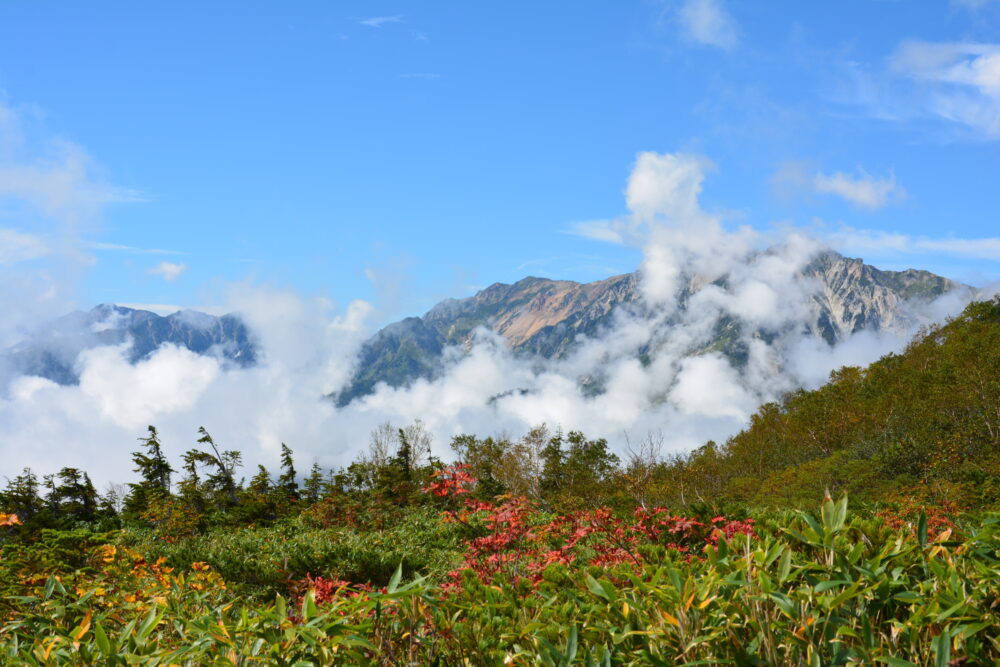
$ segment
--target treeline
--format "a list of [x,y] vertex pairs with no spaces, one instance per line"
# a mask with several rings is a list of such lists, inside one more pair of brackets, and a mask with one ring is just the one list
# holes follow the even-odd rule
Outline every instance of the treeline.
[[[450,443],[456,459],[478,480],[475,493],[485,500],[508,494],[527,498],[543,508],[561,512],[602,507],[721,505],[731,503],[787,507],[813,504],[824,492],[848,491],[855,500],[879,501],[911,496],[924,503],[950,503],[972,509],[1000,505],[1000,301],[974,303],[950,323],[925,329],[901,354],[887,356],[864,369],[846,366],[833,374],[829,383],[816,391],[799,391],[761,407],[747,428],[721,445],[711,442],[686,455],[664,455],[662,436],[652,435],[630,446],[623,460],[610,451],[604,439],[589,439],[580,432],[552,432],[541,425],[520,438],[459,435]],[[187,451],[176,464],[168,461],[156,429],[152,425],[131,458],[139,481],[99,494],[85,471],[69,467],[40,478],[29,469],[10,479],[0,494],[0,513],[17,514],[27,527],[69,527],[80,521],[113,527],[140,522],[183,535],[219,524],[262,524],[308,509],[323,514],[356,514],[378,524],[396,507],[429,502],[420,490],[444,464],[431,456],[431,437],[419,421],[401,429],[385,423],[373,432],[367,451],[346,468],[327,471],[314,464],[304,476],[295,467],[293,450],[283,443],[276,474],[261,465],[247,480],[240,451],[221,449],[203,427],[196,447]]]
[[[0,513],[17,514],[26,533],[45,528],[69,528],[86,523],[99,530],[139,524],[154,526],[173,536],[192,534],[217,525],[264,524],[308,510],[327,515],[363,513],[374,524],[384,523],[394,507],[427,504],[431,499],[421,491],[446,464],[431,455],[431,436],[419,420],[402,429],[385,423],[372,432],[368,448],[352,464],[338,470],[324,470],[315,462],[306,475],[300,476],[295,466],[294,451],[282,442],[277,473],[260,464],[250,478],[245,476],[241,451],[221,449],[204,427],[199,429],[198,447],[185,451],[177,467],[168,459],[156,428],[152,425],[131,458],[139,480],[123,487],[113,485],[99,494],[86,471],[67,467],[41,478],[28,467],[7,482],[0,494]],[[621,470],[618,457],[609,451],[606,440],[590,440],[578,432],[552,434],[540,426],[520,440],[458,436],[451,443],[459,463],[466,464],[480,478],[476,493],[485,500],[509,493],[524,495],[552,508],[584,508],[614,502]]]
[[927,503],[949,503],[968,508],[996,508],[1000,502],[1000,300],[970,304],[961,315],[945,324],[924,329],[901,354],[889,354],[866,368],[846,367],[835,372],[828,383],[816,391],[795,391],[780,402],[763,405],[753,417],[750,426],[720,446],[711,442],[689,454],[652,466],[655,490],[661,502],[683,503],[695,498],[722,498],[756,505],[805,506],[824,490],[849,492],[854,500],[882,500],[908,496]]

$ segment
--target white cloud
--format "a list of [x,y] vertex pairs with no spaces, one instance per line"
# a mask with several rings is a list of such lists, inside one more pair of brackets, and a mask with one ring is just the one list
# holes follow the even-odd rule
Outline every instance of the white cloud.
[[[893,331],[878,339],[852,337],[838,348],[805,344],[802,331],[811,316],[813,284],[796,276],[822,246],[792,230],[769,240],[747,229],[726,230],[717,218],[703,209],[699,199],[710,161],[694,155],[640,153],[624,191],[629,212],[610,225],[620,242],[642,248],[641,302],[619,310],[606,331],[580,341],[580,347],[564,358],[541,362],[512,354],[497,335],[480,331],[467,349],[450,350],[440,376],[399,390],[384,386],[341,410],[323,396],[342,388],[351,376],[374,306],[359,300],[339,310],[327,300],[242,285],[231,290],[226,310],[240,311],[261,351],[259,366],[232,369],[177,348],[164,347],[136,366],[127,365],[123,346],[95,349],[78,358],[79,387],[62,387],[38,378],[18,378],[0,398],[0,455],[50,473],[53,461],[88,469],[97,482],[132,479],[130,453],[147,423],[156,424],[173,461],[194,444],[196,428],[204,425],[224,447],[243,450],[248,470],[258,462],[275,468],[281,441],[293,447],[302,470],[314,459],[327,468],[347,464],[366,446],[369,430],[388,419],[400,426],[420,417],[435,436],[435,455],[449,457],[448,440],[458,433],[520,433],[542,421],[609,439],[613,447],[622,447],[624,433],[639,434],[667,427],[669,451],[683,451],[713,439],[721,441],[745,425],[755,406],[802,385],[816,385],[845,358],[860,364],[905,344],[906,330]],[[746,349],[747,363],[739,368],[708,350],[722,321],[740,324],[732,333]],[[581,378],[591,377],[606,390],[594,397],[580,385]],[[766,341],[753,336],[759,326],[770,331]]]
[[722,5],[720,0],[685,0],[679,10],[679,21],[687,37],[697,42],[727,50],[735,48],[739,42],[738,29],[735,21]]
[[165,280],[169,282],[175,280],[186,270],[187,266],[183,263],[175,263],[164,261],[149,269],[147,273],[161,276]]
[[374,28],[379,28],[386,24],[403,22],[403,15],[394,15],[392,16],[379,16],[362,19],[358,21],[359,24]]
[[593,240],[625,246],[627,231],[622,221],[616,220],[594,220],[574,223],[570,225],[569,232],[576,235]]
[[96,348],[82,353],[80,362],[83,368],[80,378],[80,392],[93,401],[104,418],[125,429],[139,430],[156,417],[189,409],[220,372],[218,360],[171,345],[165,345],[150,358],[131,365],[125,356],[126,346]]
[[142,201],[142,196],[136,191],[111,185],[98,177],[96,165],[81,147],[65,140],[48,137],[36,139],[29,134],[17,112],[13,108],[0,104],[0,201],[13,200],[27,204],[45,215],[75,224],[98,212],[109,203]]
[[981,259],[1000,262],[1000,237],[986,237],[970,239],[949,237],[936,238],[875,230],[859,229],[848,226],[843,226],[833,232],[825,235],[825,239],[834,247],[850,254],[863,256],[876,253],[884,255],[925,255],[948,256],[967,259]]
[[896,183],[895,175],[891,172],[887,177],[879,179],[872,176],[864,170],[859,168],[859,175],[853,176],[840,172],[830,174],[816,173],[812,180],[812,187],[821,194],[832,194],[840,197],[855,205],[872,210],[884,207],[891,202],[900,201],[906,198],[906,192],[904,188]]
[[964,43],[938,43],[911,41],[900,45],[890,59],[890,70],[893,74],[907,78],[919,86],[918,99],[923,113],[965,126],[990,139],[1000,138],[1000,44]]
[[741,385],[737,373],[727,360],[715,353],[689,358],[682,360],[676,384],[671,392],[670,396],[683,413],[703,415],[709,417],[732,417],[740,421],[748,419],[756,405],[754,400]]
[[[0,207],[3,217],[3,228],[0,232],[0,305],[4,306],[5,316],[0,322],[0,345],[17,342],[34,324],[65,313],[73,308],[75,292],[85,271],[96,261],[82,239],[98,227],[102,211],[110,203],[141,200],[135,191],[114,186],[104,179],[99,168],[81,147],[50,135],[40,124],[38,114],[29,109],[17,108],[0,101]],[[34,260],[29,270],[21,263],[26,260]]]
[[52,250],[44,240],[38,236],[21,232],[15,229],[0,228],[0,264],[9,264],[38,258],[51,254]]
[[712,163],[703,157],[681,153],[673,154],[660,154],[652,152],[643,152],[638,155],[625,191],[626,204],[631,212],[642,221],[660,217],[676,221],[683,221],[701,217],[698,201],[706,171],[713,167]]
[[118,251],[137,254],[183,255],[187,253],[171,250],[152,248],[147,249],[115,243],[99,242],[86,242],[82,244],[87,249],[99,251]]

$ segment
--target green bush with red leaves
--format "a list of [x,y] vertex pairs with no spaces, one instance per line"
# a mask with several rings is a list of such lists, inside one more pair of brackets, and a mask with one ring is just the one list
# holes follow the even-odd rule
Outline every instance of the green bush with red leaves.
[[49,576],[36,571],[8,601],[0,637],[0,663],[42,665],[284,665],[377,664],[654,665],[693,664],[843,665],[856,664],[921,665],[996,664],[1000,653],[1000,519],[988,517],[933,531],[925,513],[892,528],[879,516],[849,516],[846,499],[824,501],[819,514],[793,513],[760,516],[756,522],[687,518],[652,508],[625,517],[602,510],[555,516],[515,499],[501,499],[490,507],[466,507],[462,492],[440,495],[441,513],[422,515],[428,526],[457,526],[479,536],[456,549],[457,573],[428,577],[399,568],[386,582],[348,582],[316,573],[290,584],[287,594],[263,603],[240,595],[238,582],[225,582],[208,562],[171,570],[166,559],[151,561],[128,549],[93,546],[84,568]]

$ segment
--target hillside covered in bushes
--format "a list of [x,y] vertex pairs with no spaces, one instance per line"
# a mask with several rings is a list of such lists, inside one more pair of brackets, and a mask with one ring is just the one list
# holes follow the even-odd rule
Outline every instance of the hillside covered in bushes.
[[1000,521],[994,513],[1000,496],[1000,302],[975,303],[950,323],[923,331],[903,353],[886,357],[867,368],[842,368],[819,390],[798,392],[760,408],[747,429],[722,444],[709,443],[687,455],[665,456],[654,434],[617,457],[603,440],[539,427],[519,438],[460,436],[453,440],[454,461],[430,458],[429,436],[420,424],[376,429],[367,452],[346,469],[297,471],[292,448],[284,445],[276,474],[261,466],[247,479],[239,451],[221,448],[206,430],[178,462],[169,460],[153,426],[132,455],[137,477],[124,492],[97,493],[85,471],[67,467],[43,476],[26,469],[8,479],[0,498],[0,663],[37,665],[116,664],[204,665],[445,664],[985,664],[1000,661]]

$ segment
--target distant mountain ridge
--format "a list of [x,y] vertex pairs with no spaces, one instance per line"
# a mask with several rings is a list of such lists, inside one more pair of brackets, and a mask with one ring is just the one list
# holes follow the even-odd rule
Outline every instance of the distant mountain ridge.
[[[513,284],[496,283],[470,297],[441,301],[421,317],[410,317],[384,327],[362,345],[352,378],[334,398],[340,406],[373,392],[379,382],[402,388],[419,379],[434,379],[444,370],[448,348],[470,349],[476,329],[482,327],[501,336],[515,354],[543,360],[562,359],[576,349],[581,337],[595,337],[609,328],[622,307],[645,316],[639,273],[633,272],[589,283],[528,277]],[[132,342],[127,355],[132,364],[147,358],[163,344],[172,344],[243,367],[253,366],[260,356],[250,332],[237,313],[218,316],[187,310],[163,316],[144,310],[102,303],[89,311],[76,311],[42,326],[26,341],[0,353],[0,377],[19,375],[39,376],[67,386],[79,382],[78,354],[94,347]],[[829,251],[816,257],[801,273],[801,279],[815,281],[811,315],[803,332],[832,344],[859,330],[907,332],[915,323],[905,304],[909,299],[931,299],[957,288],[973,289],[923,270],[885,271]],[[739,366],[748,356],[739,321],[723,317],[716,323],[709,342],[688,353],[719,352]],[[693,278],[677,299],[681,314],[699,285]],[[579,378],[589,392],[601,392],[600,377]],[[651,339],[637,354],[645,362],[658,343]],[[751,334],[767,339],[780,333],[762,329]],[[725,275],[714,283],[725,285]]]
[[[421,317],[410,317],[385,327],[363,345],[354,377],[335,398],[341,406],[372,392],[380,381],[394,387],[403,387],[418,379],[433,379],[442,369],[444,351],[450,346],[470,347],[473,332],[481,326],[502,336],[515,353],[551,359],[563,357],[576,347],[579,335],[593,336],[610,324],[617,308],[640,302],[639,273],[633,272],[590,283],[529,277],[512,284],[496,283],[468,298],[443,300]],[[957,288],[967,287],[943,277],[921,270],[884,271],[832,251],[819,254],[801,273],[801,279],[814,280],[819,287],[812,298],[813,318],[806,325],[810,334],[832,344],[859,330],[905,332],[914,323],[904,304],[911,299],[931,299]],[[691,352],[717,350],[738,364],[747,356],[739,341],[739,323],[724,319],[717,324],[714,342],[707,348]],[[680,309],[684,308],[695,287],[691,284],[680,296]]]
[[0,363],[10,375],[40,376],[66,386],[79,383],[76,361],[81,352],[94,347],[132,342],[128,353],[131,364],[146,359],[163,344],[174,344],[200,354],[213,354],[240,366],[250,366],[257,362],[257,353],[246,326],[237,315],[230,314],[219,317],[192,310],[183,310],[164,316],[149,311],[102,303],[88,311],[77,311],[61,317],[39,328],[29,340],[0,353]]

